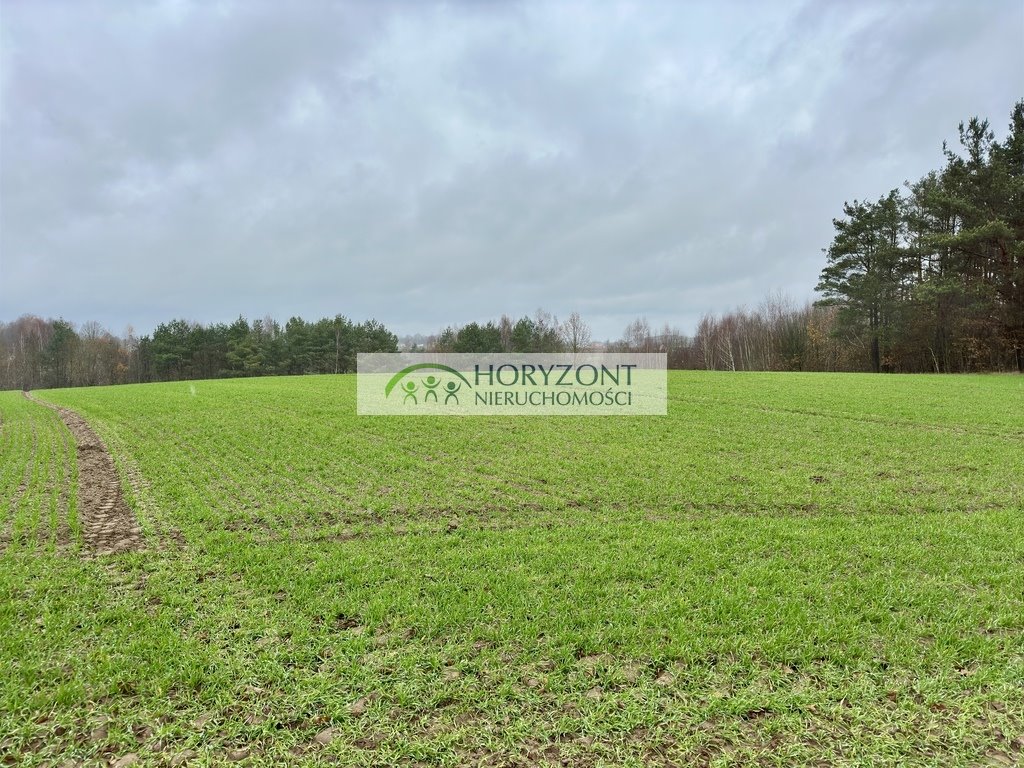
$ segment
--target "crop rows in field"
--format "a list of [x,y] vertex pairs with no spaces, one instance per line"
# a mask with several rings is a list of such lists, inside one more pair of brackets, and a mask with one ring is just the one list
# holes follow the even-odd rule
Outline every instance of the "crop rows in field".
[[0,397],[0,499],[4,500],[3,519],[0,525],[0,550],[61,550],[71,547],[77,538],[78,527],[76,514],[77,478],[76,452],[74,439],[55,411],[31,402],[18,392],[1,392]]
[[452,518],[503,527],[547,518],[563,522],[581,510],[613,519],[676,516],[717,511],[759,514],[969,511],[1010,506],[1020,499],[1024,461],[1006,461],[1006,455],[1024,455],[1024,432],[998,408],[966,415],[962,423],[943,421],[951,404],[941,389],[912,403],[866,378],[832,377],[833,390],[794,376],[783,388],[775,378],[679,377],[673,379],[671,412],[667,418],[475,419],[358,418],[354,414],[352,379],[332,377],[311,379],[171,385],[149,401],[145,386],[121,394],[136,419],[104,419],[102,398],[90,404],[109,440],[161,476],[156,502],[159,508],[193,510],[206,529],[222,529],[278,538],[341,535],[384,523],[392,528],[446,525]]
[[771,764],[969,764],[1020,757],[1024,716],[1021,694],[1024,580],[1020,526],[1024,389],[1012,378],[672,375],[669,416],[663,418],[505,419],[357,418],[351,376],[203,382],[40,393],[87,416],[139,490],[132,501],[153,540],[180,543],[110,559],[100,572],[85,564],[13,558],[0,578],[1,614],[16,673],[0,683],[0,699],[10,711],[11,753],[37,762],[139,755],[142,764],[160,765],[191,751],[201,763],[221,764],[238,755],[290,764],[558,764],[660,765],[742,761]]

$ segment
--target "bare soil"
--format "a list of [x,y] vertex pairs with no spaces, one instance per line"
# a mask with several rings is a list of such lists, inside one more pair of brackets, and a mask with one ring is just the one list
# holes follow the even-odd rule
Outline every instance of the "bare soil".
[[94,555],[112,554],[143,549],[145,541],[140,525],[133,512],[124,499],[120,482],[114,462],[104,443],[81,416],[71,410],[46,403],[26,393],[26,397],[42,405],[55,409],[74,437],[76,448],[79,476],[77,503],[78,515],[84,547]]

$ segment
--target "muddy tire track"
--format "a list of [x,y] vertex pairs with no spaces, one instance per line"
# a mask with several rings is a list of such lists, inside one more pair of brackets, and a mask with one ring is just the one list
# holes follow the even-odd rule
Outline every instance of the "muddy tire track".
[[140,550],[144,548],[145,540],[139,522],[125,500],[114,462],[104,443],[81,416],[72,410],[47,403],[27,393],[26,397],[41,405],[56,410],[75,439],[78,468],[77,509],[83,544],[92,554],[101,555]]
[[75,537],[70,525],[70,503],[74,478],[73,464],[76,456],[76,447],[73,434],[62,430],[60,436],[60,454],[62,458],[60,476],[60,491],[57,503],[57,519],[53,534],[54,543],[58,552],[66,552],[72,549]]

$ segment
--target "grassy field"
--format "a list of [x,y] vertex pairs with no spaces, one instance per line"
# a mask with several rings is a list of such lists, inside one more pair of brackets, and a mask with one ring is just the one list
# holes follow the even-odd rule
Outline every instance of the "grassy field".
[[[1024,378],[907,376],[672,373],[667,418],[358,418],[353,378],[345,376],[182,383],[39,392],[37,396],[85,415],[113,453],[148,541],[146,551],[92,559],[76,545],[73,445],[54,412],[11,393],[0,393],[0,476],[8,544],[0,561],[0,755],[6,764],[59,764],[68,759],[141,765],[279,762],[300,765],[734,765],[1013,765],[1024,746]],[[56,546],[62,525],[73,534],[70,546]]]

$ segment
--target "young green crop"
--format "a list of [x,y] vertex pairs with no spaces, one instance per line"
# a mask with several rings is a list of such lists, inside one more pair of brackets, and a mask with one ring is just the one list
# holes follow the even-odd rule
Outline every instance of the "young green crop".
[[[845,375],[673,373],[667,418],[362,418],[355,416],[355,381],[345,376],[193,382],[37,393],[86,416],[114,454],[147,535],[147,551],[93,560],[10,547],[0,568],[0,659],[12,671],[0,683],[0,753],[27,764],[138,755],[139,764],[164,764],[189,750],[200,765],[244,758],[256,764],[521,764],[620,765],[712,763],[926,765],[1018,760],[1024,745],[1024,532],[1024,381],[1017,377],[884,377]],[[4,471],[5,490],[29,453],[21,446]]]
[[0,512],[0,551],[10,548],[15,551],[33,552],[71,546],[77,533],[76,504],[77,471],[73,438],[54,410],[34,404],[17,392],[0,392],[0,498],[5,502]]

